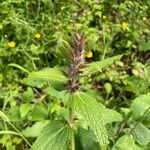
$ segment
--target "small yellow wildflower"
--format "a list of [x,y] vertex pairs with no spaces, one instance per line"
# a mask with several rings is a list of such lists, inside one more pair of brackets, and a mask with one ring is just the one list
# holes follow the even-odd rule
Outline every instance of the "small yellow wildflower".
[[10,41],[9,43],[8,41],[8,45],[10,48],[14,48],[16,44],[15,41]]
[[86,56],[88,58],[92,58],[93,57],[93,53],[90,49],[90,52],[89,50]]
[[107,16],[103,15],[102,17],[104,20],[107,19]]
[[35,36],[36,39],[40,39],[41,38],[41,34],[40,33],[36,33]]
[[126,30],[128,26],[128,23],[126,22],[122,22],[122,24],[121,25],[123,30]]
[[146,21],[147,19],[147,17],[145,15],[143,18],[143,21]]

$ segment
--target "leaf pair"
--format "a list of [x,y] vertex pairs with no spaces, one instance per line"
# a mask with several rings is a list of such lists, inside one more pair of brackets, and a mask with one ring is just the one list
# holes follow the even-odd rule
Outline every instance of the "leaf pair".
[[[88,124],[89,128],[93,130],[97,140],[100,144],[102,146],[108,143],[108,137],[107,132],[105,126],[106,123],[109,123],[115,121],[121,121],[121,116],[116,112],[105,108],[101,105],[94,99],[88,95],[82,92],[75,92],[71,97],[72,108],[84,118]],[[55,121],[50,124],[49,124],[47,128],[44,129],[40,136],[35,143],[32,149],[35,150],[52,150],[50,149],[57,150],[69,150],[66,148],[68,148],[71,138],[73,135],[73,129],[66,124],[61,122],[62,121]]]

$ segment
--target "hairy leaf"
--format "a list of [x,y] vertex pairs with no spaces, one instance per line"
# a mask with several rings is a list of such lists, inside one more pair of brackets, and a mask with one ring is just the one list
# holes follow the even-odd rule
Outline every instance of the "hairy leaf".
[[22,134],[26,137],[35,137],[39,136],[43,128],[49,124],[51,122],[47,120],[45,120],[43,121],[37,122],[30,127],[27,128],[22,131]]
[[62,82],[60,83],[66,82],[67,78],[65,77],[61,71],[56,68],[45,68],[45,69],[33,72],[30,73],[28,77],[29,78],[42,80],[47,81]]
[[84,75],[96,73],[96,72],[101,71],[101,69],[106,67],[112,64],[113,63],[115,62],[113,61],[119,60],[122,56],[123,55],[119,55],[117,56],[116,56],[102,60],[102,61],[93,62],[89,64],[88,65],[84,70]]
[[119,113],[114,110],[109,109],[105,108],[102,110],[102,117],[104,121],[104,123],[109,123],[119,121],[123,120],[122,119],[122,117]]
[[107,132],[104,124],[104,120],[102,119],[101,108],[98,102],[94,99],[88,95],[82,92],[76,92],[73,96],[72,98],[73,102],[73,106],[76,112],[80,113],[88,123],[90,128],[93,130],[96,136],[98,142],[102,145],[103,145],[109,142],[108,141]]
[[44,127],[43,131],[34,144],[32,148],[32,150],[68,150],[68,146],[70,142],[70,140],[72,136],[72,129],[66,124],[60,121],[54,121],[45,128]]

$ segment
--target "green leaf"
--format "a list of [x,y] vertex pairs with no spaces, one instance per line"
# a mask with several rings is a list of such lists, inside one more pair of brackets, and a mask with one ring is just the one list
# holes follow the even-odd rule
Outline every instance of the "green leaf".
[[32,88],[28,87],[27,89],[28,90],[24,92],[22,96],[23,100],[26,102],[30,102],[34,100],[34,94]]
[[[146,95],[141,95],[135,99],[131,105],[130,109],[132,110],[134,118],[137,119],[138,119],[143,116],[146,111],[147,111],[150,106],[150,93]],[[149,116],[147,117],[150,122],[150,117],[149,119],[150,115],[150,110],[148,111],[146,116]]]
[[48,87],[45,91],[48,92],[46,93],[53,97],[59,99],[64,99],[68,100],[68,99],[70,95],[70,94],[66,92],[68,91],[63,90],[59,91],[52,87]]
[[119,121],[122,121],[122,117],[121,114],[120,114],[114,110],[109,109],[105,108],[102,110],[102,117],[104,121],[104,123],[107,123],[105,124]]
[[56,68],[45,68],[45,69],[38,71],[30,73],[28,77],[30,78],[39,79],[47,81],[51,81],[60,82],[62,83],[67,81],[67,79],[63,74],[61,71]]
[[24,103],[26,104],[21,104],[20,109],[20,114],[22,118],[26,116],[30,110],[32,106],[30,103]]
[[139,43],[139,50],[142,51],[149,51],[150,49],[150,41],[146,42],[143,42]]
[[29,78],[24,78],[23,80],[23,84],[33,87],[42,88],[44,85],[45,83],[46,82],[40,79],[34,78],[27,77]]
[[32,150],[68,150],[68,148],[72,135],[72,129],[66,124],[60,121],[54,121],[45,128],[44,127],[43,131],[34,144],[32,148]]
[[129,136],[125,135],[120,138],[118,140],[113,147],[112,150],[128,150],[126,149],[131,150],[143,150],[141,148],[136,145],[134,140],[132,136]]
[[82,92],[76,92],[73,96],[72,98],[73,106],[76,112],[77,112],[82,115],[87,122],[88,122],[89,126],[94,132],[96,136],[97,140],[101,145],[101,146],[107,143],[108,143],[108,141],[107,132],[104,124],[104,120],[102,118],[101,108],[98,102],[94,99],[88,95]]
[[135,139],[135,140],[139,142],[139,144],[143,145],[147,145],[150,141],[150,130],[145,126],[141,123],[138,123],[134,129],[132,133]]
[[14,67],[28,74],[29,74],[29,71],[23,67],[19,65],[14,63],[10,63],[9,65],[8,63],[8,67]]
[[49,124],[50,121],[46,120],[44,121],[37,122],[30,127],[27,128],[22,131],[22,134],[26,137],[38,137],[40,134],[42,130],[45,126]]
[[81,149],[81,146],[83,150],[93,150],[94,148],[95,143],[96,145],[95,139],[96,141],[95,136],[92,130],[87,129],[89,130],[87,130],[80,127],[79,127],[77,131],[77,138],[76,136],[77,142],[76,141],[78,148],[76,146],[77,149]]
[[13,122],[20,122],[21,118],[20,114],[20,110],[19,106],[16,105],[12,107],[9,109],[9,120]]
[[33,108],[31,112],[28,114],[28,119],[32,121],[39,121],[47,119],[48,115],[48,111],[47,111],[46,107],[45,107],[42,105],[36,104]]
[[102,61],[93,62],[87,65],[87,66],[84,70],[84,75],[92,74],[98,72],[99,70],[100,72],[102,68],[106,68],[107,67],[113,63],[117,60],[118,60],[123,56],[121,55],[117,55],[119,56],[115,56],[110,58],[105,59]]

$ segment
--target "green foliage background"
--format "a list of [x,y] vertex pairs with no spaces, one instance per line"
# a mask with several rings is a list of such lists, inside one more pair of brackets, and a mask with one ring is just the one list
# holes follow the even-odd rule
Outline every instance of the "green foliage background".
[[[14,150],[19,149],[30,149],[22,137],[26,138],[32,145],[40,134],[43,128],[53,121],[58,119],[67,118],[66,103],[68,99],[62,83],[67,80],[65,76],[56,69],[65,70],[63,58],[60,57],[59,51],[64,49],[60,46],[62,41],[67,38],[75,32],[84,33],[86,39],[85,58],[87,63],[92,63],[96,61],[104,60],[107,58],[118,55],[122,55],[122,58],[109,66],[101,67],[99,72],[85,77],[81,78],[81,83],[88,94],[109,109],[115,110],[122,115],[123,120],[117,119],[118,123],[111,123],[112,121],[106,119],[110,123],[107,128],[109,139],[109,143],[106,149],[123,150],[130,146],[133,149],[141,149],[148,150],[150,146],[150,114],[149,110],[150,104],[150,20],[150,0],[143,0],[83,0],[79,1],[73,0],[11,0],[2,0],[0,4],[0,110],[9,118],[9,122],[2,114],[0,122],[0,149]],[[87,147],[89,140],[84,137],[85,132],[79,129],[79,133],[76,138],[78,149],[95,150],[99,149],[99,145],[95,141]],[[33,78],[36,74],[36,71],[48,67],[52,67],[45,75],[42,71],[37,74],[45,79]],[[103,115],[114,119],[116,115],[105,113]],[[89,59],[87,55],[89,51],[94,55]],[[92,70],[86,68],[85,72],[95,71],[94,65]],[[10,46],[11,41],[15,41],[15,46]],[[22,136],[18,135],[18,131],[14,128],[17,128]],[[68,129],[64,132],[73,132]],[[59,121],[58,126],[63,125]],[[39,34],[39,39],[35,36]]]

